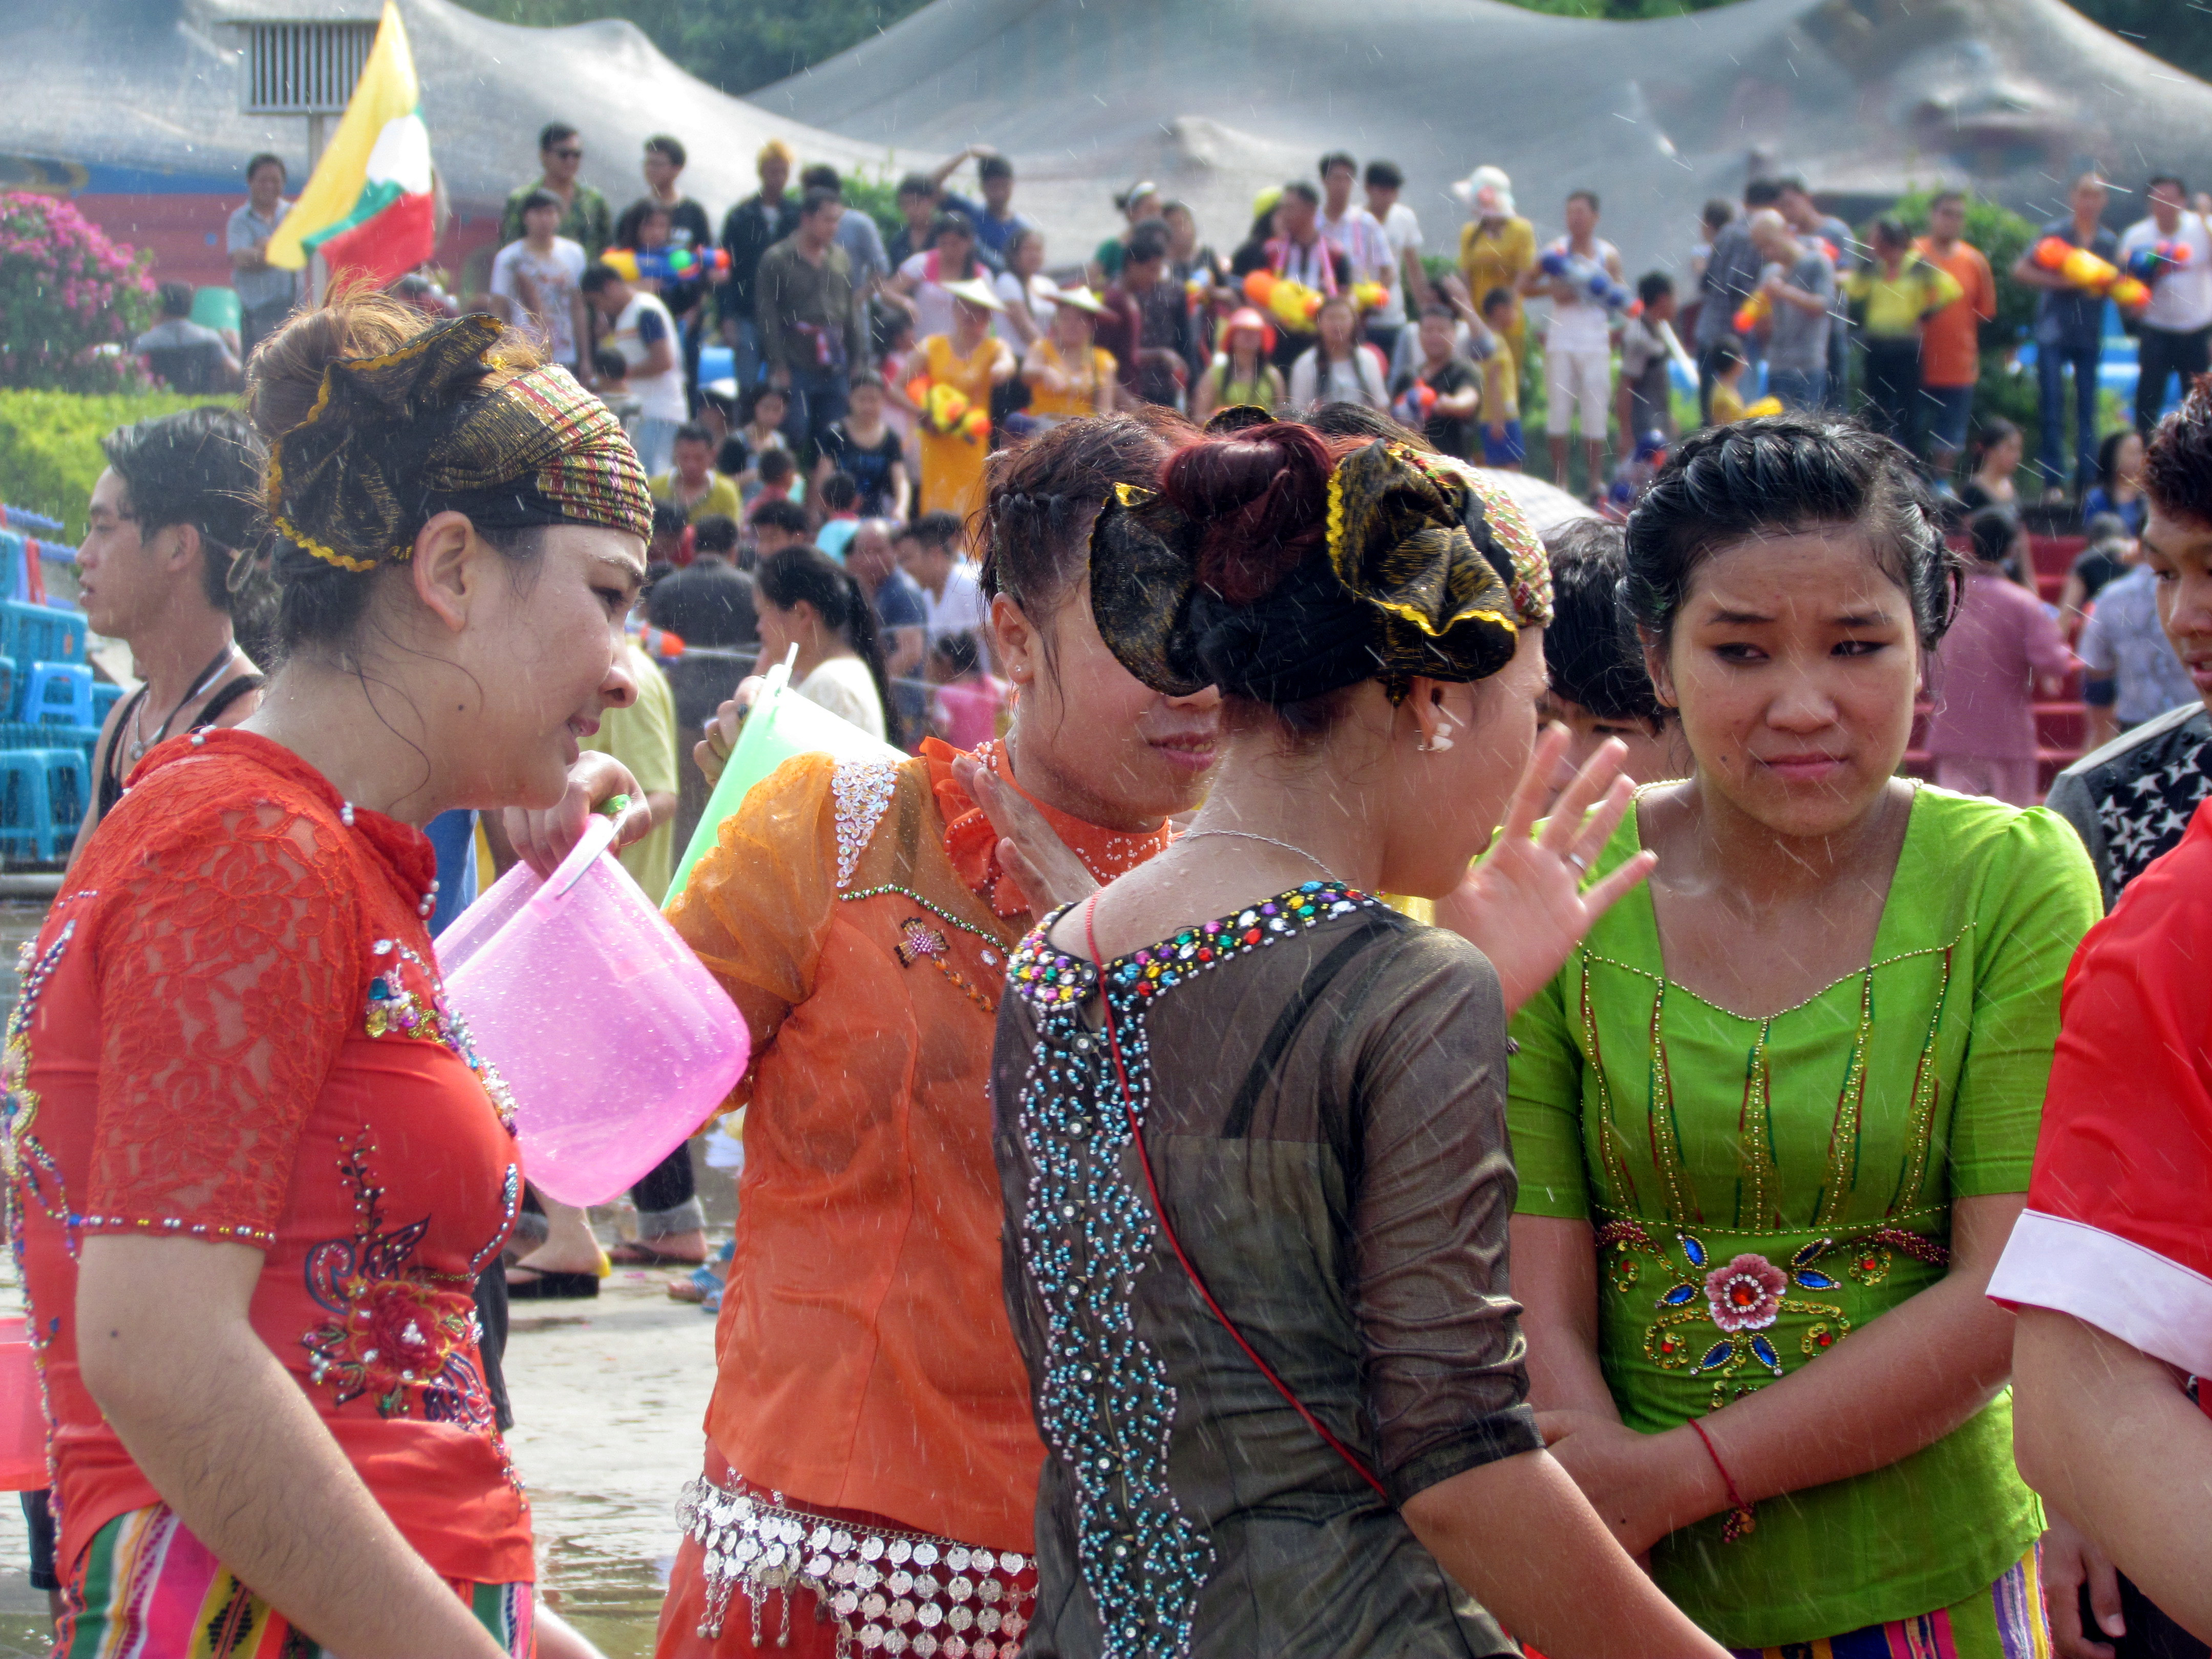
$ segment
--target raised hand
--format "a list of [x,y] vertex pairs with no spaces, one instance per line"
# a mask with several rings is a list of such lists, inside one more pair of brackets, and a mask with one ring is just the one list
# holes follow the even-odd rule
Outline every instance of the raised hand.
[[505,808],[501,825],[516,854],[542,877],[550,877],[581,836],[591,814],[617,796],[627,797],[628,804],[616,817],[615,848],[623,848],[648,835],[653,827],[652,812],[644,792],[626,768],[609,755],[587,751],[569,769],[566,791],[556,806],[542,810]]
[[1030,898],[1032,914],[1040,916],[1054,907],[1080,899],[1098,890],[1100,884],[1078,856],[1067,848],[1030,801],[972,757],[962,756],[951,763],[955,778],[1001,836],[996,849],[1000,865],[1012,876]]
[[1505,823],[1459,888],[1437,902],[1437,921],[1481,948],[1500,975],[1508,1014],[1516,1011],[1551,978],[1600,915],[1646,877],[1657,862],[1656,853],[1642,852],[1585,890],[1588,871],[1627,811],[1634,785],[1620,773],[1626,746],[1616,739],[1604,744],[1575,776],[1537,830],[1549,781],[1571,738],[1565,727],[1555,724],[1541,733],[1510,804]]

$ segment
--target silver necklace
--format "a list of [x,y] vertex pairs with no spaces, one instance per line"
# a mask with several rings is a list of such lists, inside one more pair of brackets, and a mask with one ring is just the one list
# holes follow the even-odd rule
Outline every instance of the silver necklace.
[[226,645],[197,684],[193,686],[164,719],[151,741],[143,737],[143,717],[148,700],[142,696],[133,712],[129,750],[131,761],[141,759],[148,749],[165,738],[179,713],[211,688],[217,678],[227,670],[236,649],[234,642]]
[[1320,869],[1333,882],[1340,886],[1345,885],[1325,862],[1307,850],[1288,842],[1258,833],[1224,829],[1194,829],[1185,832],[1179,839],[1183,842],[1209,836],[1246,839],[1267,844],[1297,855]]

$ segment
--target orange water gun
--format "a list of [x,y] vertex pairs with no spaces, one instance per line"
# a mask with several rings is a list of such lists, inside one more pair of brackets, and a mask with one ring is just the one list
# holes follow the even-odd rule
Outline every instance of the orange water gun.
[[2061,275],[2069,284],[2094,295],[2109,297],[2122,309],[2134,311],[2148,304],[2151,295],[2148,286],[2087,249],[2074,246],[2057,236],[2047,236],[2036,244],[2033,257],[2037,265]]
[[1770,295],[1762,289],[1753,291],[1733,315],[1732,323],[1735,332],[1740,337],[1748,337],[1763,323],[1766,322],[1772,315],[1772,301]]

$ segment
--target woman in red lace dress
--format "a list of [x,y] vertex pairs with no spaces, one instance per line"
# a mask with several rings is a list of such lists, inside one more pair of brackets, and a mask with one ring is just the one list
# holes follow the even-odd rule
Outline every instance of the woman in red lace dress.
[[593,775],[570,771],[604,708],[629,703],[621,624],[641,579],[651,504],[636,458],[605,408],[501,324],[471,316],[419,331],[420,314],[371,297],[299,318],[258,353],[248,400],[272,447],[266,476],[285,661],[248,724],[170,740],[149,755],[78,861],[25,963],[6,1048],[6,1158],[46,1406],[66,1602],[59,1650],[73,1654],[495,1656],[531,1652],[531,1525],[483,1386],[471,1288],[513,1223],[521,1178],[505,1093],[444,1001],[424,921],[433,908],[434,854],[417,826],[449,806],[585,810]]

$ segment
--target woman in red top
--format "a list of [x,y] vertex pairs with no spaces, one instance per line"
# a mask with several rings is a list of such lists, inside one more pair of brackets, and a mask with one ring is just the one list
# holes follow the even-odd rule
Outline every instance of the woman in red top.
[[483,1386],[471,1288],[513,1223],[521,1179],[505,1092],[445,1003],[424,920],[433,908],[434,854],[417,826],[447,807],[570,807],[578,737],[632,698],[621,624],[641,579],[651,504],[642,471],[613,416],[503,324],[471,316],[419,331],[420,314],[372,296],[299,318],[258,353],[249,401],[272,447],[266,473],[285,663],[247,725],[171,740],[149,754],[86,848],[32,948],[6,1048],[7,1164],[46,1404],[66,1601],[59,1649],[72,1654],[490,1656],[532,1651],[530,1522]]

